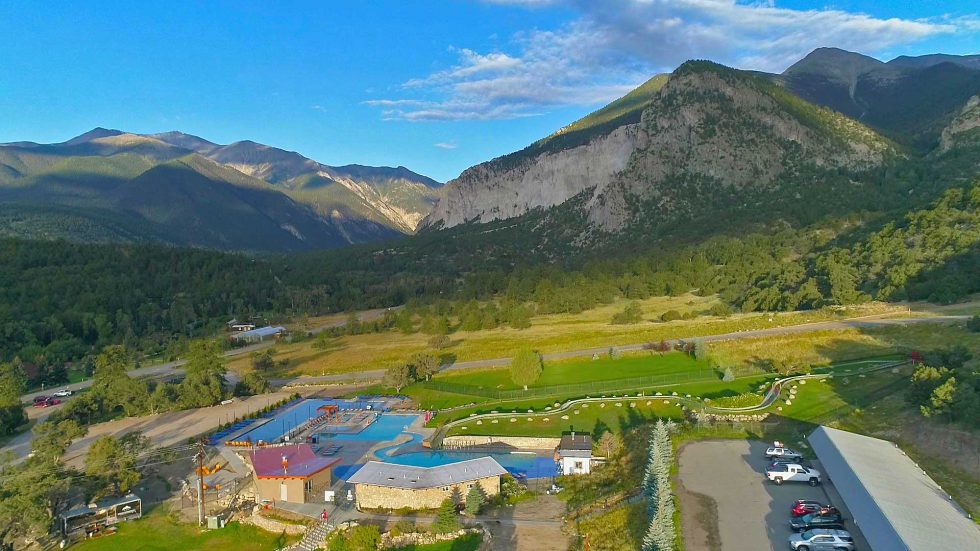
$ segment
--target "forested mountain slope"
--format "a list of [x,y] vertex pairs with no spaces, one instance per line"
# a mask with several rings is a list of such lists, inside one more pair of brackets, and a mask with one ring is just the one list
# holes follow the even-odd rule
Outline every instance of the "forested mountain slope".
[[414,231],[416,222],[430,209],[440,184],[401,167],[326,166],[296,154],[249,141],[223,146],[178,131],[154,135],[140,135],[99,128],[57,145],[21,142],[0,146],[0,234],[38,238],[64,238],[80,241],[148,241],[231,250],[282,252],[334,247],[389,238]]

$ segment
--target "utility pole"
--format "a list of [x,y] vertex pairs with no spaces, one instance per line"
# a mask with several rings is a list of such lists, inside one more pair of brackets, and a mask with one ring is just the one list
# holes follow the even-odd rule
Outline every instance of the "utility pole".
[[199,526],[204,525],[204,505],[203,501],[204,497],[204,468],[205,454],[204,439],[202,438],[198,443],[198,452],[195,457],[198,463],[198,481],[197,485],[198,505]]

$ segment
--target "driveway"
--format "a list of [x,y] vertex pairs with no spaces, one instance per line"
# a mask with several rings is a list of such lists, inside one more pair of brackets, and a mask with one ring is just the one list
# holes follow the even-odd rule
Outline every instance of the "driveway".
[[[787,541],[792,532],[789,526],[791,504],[797,499],[811,499],[838,506],[846,518],[850,516],[843,506],[833,488],[827,483],[817,487],[788,483],[778,487],[764,479],[766,443],[757,441],[728,440],[692,442],[682,447],[679,453],[678,489],[686,547],[690,551],[783,551],[788,549]],[[854,526],[846,523],[860,551],[870,549]]]

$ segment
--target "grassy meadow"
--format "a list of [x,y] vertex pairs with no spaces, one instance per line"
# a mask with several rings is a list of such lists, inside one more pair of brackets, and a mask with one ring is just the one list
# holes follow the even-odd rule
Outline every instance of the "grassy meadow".
[[159,507],[137,521],[120,523],[118,533],[100,538],[84,541],[71,548],[81,551],[112,551],[122,549],[137,549],[143,551],[167,551],[178,549],[201,551],[220,551],[231,549],[238,551],[268,551],[284,547],[288,544],[297,541],[299,537],[293,537],[270,533],[253,526],[233,522],[222,529],[207,531],[203,531],[193,523],[174,522],[163,508]]
[[[686,294],[678,297],[657,297],[641,301],[644,321],[630,325],[615,325],[610,322],[613,316],[624,309],[628,301],[622,300],[578,314],[558,314],[533,316],[531,328],[521,330],[505,327],[490,330],[454,332],[450,335],[451,346],[437,352],[445,362],[510,358],[518,348],[531,347],[544,354],[589,348],[622,345],[792,325],[867,315],[897,313],[905,310],[891,305],[875,303],[852,307],[840,312],[827,310],[770,314],[737,314],[727,317],[699,316],[692,319],[663,322],[658,320],[665,311],[676,310],[682,314],[703,312],[719,302],[717,298]],[[314,340],[277,344],[274,348],[275,359],[286,363],[275,376],[316,375],[382,369],[404,362],[415,352],[431,351],[428,342],[431,336],[419,332],[407,334],[393,330],[382,333],[344,336],[332,338],[324,349],[316,349]],[[240,374],[251,370],[250,359],[244,356],[229,360],[227,368]],[[329,321],[336,321],[337,316],[330,316]],[[303,327],[311,322],[304,320]]]

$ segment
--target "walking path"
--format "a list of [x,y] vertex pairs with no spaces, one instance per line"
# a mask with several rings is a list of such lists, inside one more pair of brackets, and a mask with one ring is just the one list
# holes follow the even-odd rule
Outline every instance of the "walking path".
[[[723,407],[706,405],[700,398],[680,395],[649,395],[642,398],[651,399],[669,400],[684,404],[695,405],[709,413],[751,413],[767,409],[778,399],[783,386],[794,381],[832,376],[835,373],[815,373],[781,378],[773,382],[769,389],[758,404],[744,407]],[[499,412],[473,415],[446,423],[432,437],[432,446],[437,447],[450,428],[464,424],[471,424],[478,420],[513,418],[514,412]],[[588,397],[568,401],[556,408],[543,412],[519,414],[523,416],[554,416],[586,403],[597,403],[609,401],[623,401],[624,397],[604,397],[594,398]],[[839,368],[858,363],[873,364],[868,367],[847,372],[848,375],[860,375],[906,365],[909,361],[870,361],[848,363],[832,366]]]

